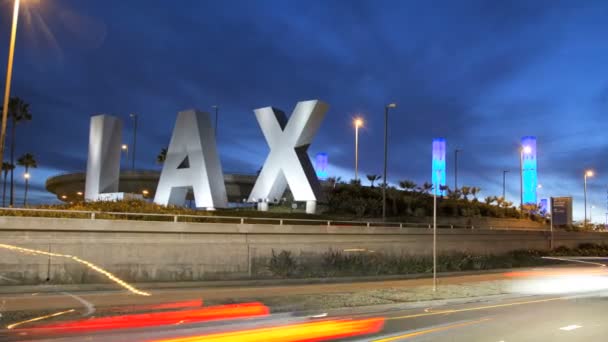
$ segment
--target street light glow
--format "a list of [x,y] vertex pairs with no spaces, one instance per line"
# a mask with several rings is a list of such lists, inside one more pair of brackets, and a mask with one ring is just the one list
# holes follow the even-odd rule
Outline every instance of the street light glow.
[[585,174],[587,177],[592,177],[594,176],[594,172],[591,170],[587,170]]
[[397,106],[397,104],[395,103],[391,103],[387,105],[387,108],[396,108]]
[[142,189],[142,194],[145,196],[149,194],[149,191],[144,189],[143,191]]
[[77,193],[78,196],[82,196],[83,194],[83,192],[79,191]]
[[355,128],[356,127],[362,127],[364,122],[363,119],[359,118],[358,118],[354,119]]
[[128,145],[126,144],[122,144],[121,149],[123,150],[127,150],[128,149]]
[[24,176],[25,179],[30,179],[30,174],[29,173],[25,173]]
[[523,149],[523,153],[528,154],[532,152],[532,150],[530,146],[523,146],[522,151]]

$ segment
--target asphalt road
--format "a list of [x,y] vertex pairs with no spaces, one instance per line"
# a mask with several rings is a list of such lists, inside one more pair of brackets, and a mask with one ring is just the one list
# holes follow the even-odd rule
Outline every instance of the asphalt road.
[[603,294],[597,293],[580,297],[543,297],[537,296],[501,301],[409,310],[374,313],[375,316],[385,316],[387,320],[385,327],[381,334],[363,340],[380,342],[397,341],[487,341],[493,342],[508,341],[608,341],[608,293]]

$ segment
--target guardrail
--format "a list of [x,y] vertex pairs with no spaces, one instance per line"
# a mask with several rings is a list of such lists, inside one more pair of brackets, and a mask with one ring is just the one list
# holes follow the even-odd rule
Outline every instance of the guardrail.
[[[257,217],[235,216],[198,215],[176,214],[146,213],[116,212],[90,211],[73,210],[16,208],[0,208],[0,216],[10,216],[4,214],[7,212],[21,212],[22,216],[39,217],[44,217],[45,213],[55,213],[70,214],[63,218],[84,218],[92,220],[101,219],[118,219],[123,218],[128,220],[155,221],[202,223],[226,223],[249,224],[275,224],[280,226],[287,225],[316,225],[332,227],[346,226],[396,228],[423,228],[432,229],[432,224],[425,223],[403,222],[384,222],[362,221],[338,220],[328,220],[288,218]],[[470,225],[454,225],[438,224],[436,228],[447,229],[483,229],[498,230],[545,231],[549,228],[542,229],[530,227],[515,228],[501,227],[478,227]],[[39,215],[27,215],[28,212],[35,213]]]

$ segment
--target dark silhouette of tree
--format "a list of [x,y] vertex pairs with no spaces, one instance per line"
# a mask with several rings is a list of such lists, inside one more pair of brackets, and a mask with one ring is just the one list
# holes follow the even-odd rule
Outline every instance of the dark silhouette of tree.
[[399,187],[409,192],[413,191],[417,186],[415,182],[408,180],[403,180],[399,182]]
[[[25,102],[21,99],[17,97],[13,97],[9,99],[8,118],[11,123],[11,130],[10,153],[10,163],[15,165],[14,154],[15,154],[16,140],[16,132],[17,124],[21,122],[29,121],[33,118],[29,109],[29,104]],[[13,207],[14,201],[14,169],[10,171],[10,194],[9,205]]]
[[2,202],[2,206],[5,207],[6,205],[6,189],[8,178],[8,176],[9,172],[15,168],[15,166],[9,162],[4,162],[2,163],[3,183]]
[[379,175],[373,174],[370,174],[366,175],[366,176],[369,181],[370,181],[372,189],[374,186],[374,182],[375,182],[381,179],[381,176]]
[[167,148],[162,148],[156,158],[156,162],[159,164],[164,164],[165,160],[166,160],[167,152]]
[[20,157],[17,162],[18,165],[21,166],[25,167],[25,183],[24,200],[23,205],[26,206],[27,204],[27,198],[29,186],[29,169],[32,168],[37,168],[37,162],[34,157],[31,153],[26,153]]

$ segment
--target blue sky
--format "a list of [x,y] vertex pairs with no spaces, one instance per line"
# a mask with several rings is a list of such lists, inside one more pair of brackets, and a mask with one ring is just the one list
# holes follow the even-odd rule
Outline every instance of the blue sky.
[[[541,197],[571,195],[575,198],[575,218],[582,219],[582,170],[593,167],[597,175],[589,183],[590,203],[595,205],[594,221],[605,218],[608,181],[607,145],[608,73],[607,53],[608,3],[601,1],[271,1],[129,1],[58,0],[52,1],[24,1],[18,36],[12,93],[31,103],[34,120],[19,128],[18,153],[31,152],[37,156],[41,168],[33,172],[34,200],[41,203],[54,198],[44,192],[44,181],[49,175],[85,169],[89,116],[102,113],[124,116],[126,124],[125,141],[131,141],[128,113],[139,113],[137,168],[156,168],[155,155],[168,143],[176,112],[192,107],[210,111],[213,104],[220,104],[219,148],[224,170],[253,173],[262,165],[268,150],[252,109],[271,105],[290,112],[298,100],[321,99],[331,106],[324,122],[309,151],[311,156],[320,151],[329,153],[330,174],[352,179],[354,162],[352,118],[360,115],[367,121],[360,137],[360,173],[382,173],[383,106],[390,101],[398,104],[390,119],[389,181],[408,179],[421,183],[430,180],[432,138],[442,136],[448,140],[448,184],[452,184],[453,148],[463,149],[459,159],[459,184],[481,186],[483,195],[500,195],[503,169],[508,169],[507,199],[518,202],[519,193],[517,145],[521,136],[537,135]],[[0,31],[0,65],[5,65],[9,33],[11,1],[2,1]]]

